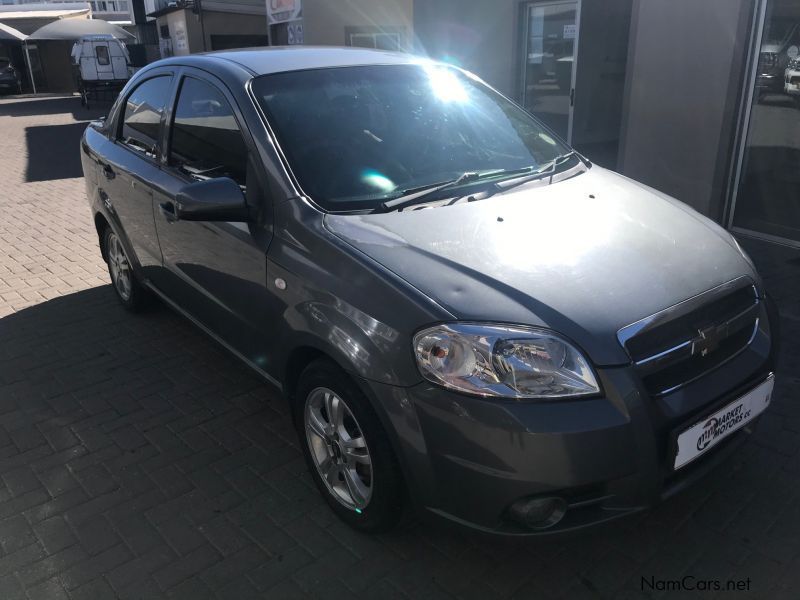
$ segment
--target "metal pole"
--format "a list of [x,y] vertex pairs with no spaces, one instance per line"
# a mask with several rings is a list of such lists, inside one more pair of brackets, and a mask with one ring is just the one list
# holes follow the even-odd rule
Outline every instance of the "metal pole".
[[203,51],[206,52],[207,50],[206,38],[203,13],[202,0],[195,0],[196,5],[200,21],[201,29],[201,33],[203,41]]
[[25,49],[26,60],[28,65],[29,74],[34,95],[37,93],[32,68],[27,40],[23,42]]

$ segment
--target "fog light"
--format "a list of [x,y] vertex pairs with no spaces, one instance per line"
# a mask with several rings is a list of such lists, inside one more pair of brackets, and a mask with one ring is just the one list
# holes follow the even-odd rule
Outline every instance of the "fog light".
[[546,497],[542,498],[527,498],[519,500],[510,507],[509,513],[512,518],[519,523],[531,529],[542,530],[552,527],[561,521],[565,514],[567,509],[566,503],[564,499],[559,497]]

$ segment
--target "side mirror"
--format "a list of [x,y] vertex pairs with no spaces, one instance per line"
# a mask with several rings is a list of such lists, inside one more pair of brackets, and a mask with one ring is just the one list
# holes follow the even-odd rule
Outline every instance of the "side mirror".
[[217,221],[246,222],[250,220],[249,212],[244,195],[239,185],[229,177],[222,177],[189,184],[180,189],[176,196],[175,209],[175,220],[192,221]]

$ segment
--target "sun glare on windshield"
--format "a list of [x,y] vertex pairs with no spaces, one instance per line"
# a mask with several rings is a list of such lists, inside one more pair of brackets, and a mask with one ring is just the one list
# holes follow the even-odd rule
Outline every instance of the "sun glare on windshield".
[[396,184],[390,179],[381,173],[373,170],[366,170],[362,176],[362,181],[382,191],[389,192],[397,188]]
[[453,71],[447,68],[429,67],[426,70],[434,96],[443,102],[466,102],[468,99],[468,94],[462,83]]

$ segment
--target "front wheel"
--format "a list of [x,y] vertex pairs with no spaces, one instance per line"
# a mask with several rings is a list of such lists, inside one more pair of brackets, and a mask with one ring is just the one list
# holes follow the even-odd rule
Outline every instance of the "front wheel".
[[317,486],[332,510],[344,521],[356,529],[366,532],[375,533],[391,529],[402,516],[404,490],[399,466],[388,441],[386,433],[363,393],[345,373],[330,361],[318,360],[307,367],[301,375],[295,402],[295,421],[309,468]]

